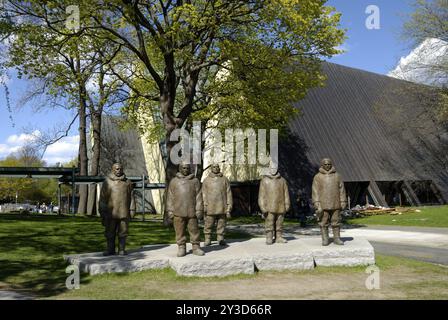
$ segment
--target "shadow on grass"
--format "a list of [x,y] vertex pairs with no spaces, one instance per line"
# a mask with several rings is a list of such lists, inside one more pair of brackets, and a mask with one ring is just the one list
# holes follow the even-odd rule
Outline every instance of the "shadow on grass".
[[[66,279],[69,275],[65,271],[68,264],[63,260],[64,255],[103,251],[106,246],[103,227],[98,217],[54,216],[41,216],[10,214],[0,214],[0,266],[0,282],[4,282],[13,289],[22,289],[37,297],[46,297],[56,295],[66,290],[65,283]],[[141,222],[131,221],[127,246],[130,251],[140,248],[145,245],[175,243],[175,235],[173,227],[165,227],[162,223],[152,222]],[[240,232],[228,232],[227,238],[251,238],[248,234]],[[82,283],[86,283],[83,279]]]
[[35,296],[43,297],[64,291],[66,290],[65,283],[67,275],[65,272],[66,264],[61,258],[59,261],[48,259],[44,261],[40,260],[36,262],[17,260],[0,260],[0,264],[2,265],[2,269],[0,272],[0,279],[5,280],[12,279],[13,283],[9,283],[12,289],[23,289],[23,291]]
[[[54,295],[66,290],[65,283],[67,276],[65,272],[67,265],[62,256],[68,254],[103,251],[105,247],[104,231],[99,218],[48,216],[8,215],[0,215],[0,253],[0,282],[4,282],[13,288],[28,290],[32,294],[43,297]],[[172,228],[165,227],[161,224],[132,222],[130,226],[130,235],[128,239],[128,248],[138,248],[146,244],[169,243],[174,241],[174,232]]]
[[355,229],[360,228],[367,227],[367,225],[363,224],[352,223],[349,219],[348,221],[344,221],[343,227],[341,228],[346,229]]

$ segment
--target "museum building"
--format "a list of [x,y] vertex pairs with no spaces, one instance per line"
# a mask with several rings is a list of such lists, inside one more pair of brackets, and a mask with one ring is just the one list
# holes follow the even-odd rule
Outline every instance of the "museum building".
[[[401,80],[361,70],[325,62],[322,67],[327,79],[324,87],[310,89],[305,99],[294,104],[302,111],[289,122],[289,135],[279,141],[279,160],[280,172],[288,182],[292,200],[299,198],[310,200],[312,179],[319,167],[320,160],[325,157],[331,158],[334,166],[343,179],[351,206],[370,204],[385,206],[446,204],[448,200],[448,129],[437,121],[438,89]],[[131,129],[125,131],[119,130],[117,122],[112,116],[103,116],[103,140],[101,173],[106,175],[114,159],[122,161],[128,176],[147,176],[150,183],[164,183],[163,164],[166,158],[161,143],[150,144],[135,131]],[[221,170],[232,182],[235,213],[244,214],[258,212],[257,202],[259,171],[248,168],[235,170],[235,166]],[[145,191],[145,211],[160,212],[163,208],[163,189],[153,189]],[[141,196],[142,191],[137,189],[137,197]],[[295,211],[298,203],[293,201]]]

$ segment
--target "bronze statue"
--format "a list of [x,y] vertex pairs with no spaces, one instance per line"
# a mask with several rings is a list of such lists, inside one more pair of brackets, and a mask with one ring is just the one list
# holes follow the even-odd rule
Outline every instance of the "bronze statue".
[[266,244],[271,245],[273,242],[273,238],[275,238],[275,243],[284,243],[288,242],[283,237],[283,225],[284,215],[290,208],[290,200],[288,188],[286,181],[278,172],[277,168],[270,168],[270,174],[263,177],[260,183],[258,202],[260,208],[265,218]]
[[340,221],[341,219],[340,212],[346,208],[347,204],[346,194],[343,182],[333,166],[329,157],[321,160],[321,166],[318,173],[314,177],[312,188],[312,200],[316,211],[316,215],[319,222],[322,234],[322,246],[329,246],[329,238],[328,229],[330,222],[333,230],[333,242],[338,245],[344,245],[340,237]]
[[226,246],[227,244],[224,239],[226,220],[227,218],[231,218],[231,213],[233,202],[230,184],[227,178],[220,172],[220,168],[218,164],[213,164],[211,167],[211,172],[203,182],[202,191],[204,206],[204,225],[205,245],[207,246],[211,245],[211,235],[214,224],[217,223],[217,240],[220,246]]
[[186,255],[186,236],[185,229],[188,228],[191,243],[193,247],[193,254],[200,256],[205,254],[200,248],[200,232],[198,226],[198,217],[200,220],[203,216],[203,207],[202,194],[200,188],[200,181],[192,174],[190,174],[190,164],[180,164],[179,171],[169,184],[167,198],[167,211],[169,218],[173,220],[176,236],[176,241],[178,245],[178,251],[177,256],[182,257]]
[[123,171],[123,167],[119,162],[112,165],[112,172],[106,178],[102,185],[99,203],[99,212],[102,219],[102,223],[105,228],[105,234],[107,241],[107,250],[102,254],[107,255],[115,255],[115,238],[118,234],[119,244],[119,255],[126,255],[125,246],[128,233],[129,221],[135,214],[135,201],[133,193],[133,186],[131,181],[127,179]]

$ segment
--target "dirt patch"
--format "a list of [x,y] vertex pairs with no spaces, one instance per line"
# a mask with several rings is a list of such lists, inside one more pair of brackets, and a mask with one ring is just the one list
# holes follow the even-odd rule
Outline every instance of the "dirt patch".
[[[371,299],[406,298],[406,295],[393,289],[393,285],[400,283],[400,280],[388,275],[384,277],[382,282],[387,284],[380,290],[367,290],[365,284],[366,279],[368,275],[362,272],[352,273],[354,272],[331,274],[298,273],[261,273],[253,279],[232,280],[224,282],[193,283],[164,287],[169,293],[175,294],[182,299],[252,299],[256,300],[263,299]],[[403,274],[401,280],[405,280],[408,275]]]
[[[423,297],[429,297],[434,295],[434,288],[423,286],[428,279],[427,275],[418,274],[406,268],[398,268],[389,270],[380,273],[380,290],[368,290],[365,284],[368,274],[363,272],[331,273],[327,274],[299,273],[261,273],[254,279],[247,279],[222,282],[209,282],[205,284],[198,283],[164,288],[184,299],[295,299],[405,299]],[[448,282],[448,276],[433,276],[429,279],[435,282]],[[437,294],[442,297],[448,298],[448,287],[439,289]]]
[[[361,267],[355,270],[347,268],[347,272],[341,271],[314,270],[302,272],[260,272],[253,276],[238,278],[215,279],[215,278],[176,280],[164,278],[156,279],[142,275],[136,278],[131,277],[126,280],[115,277],[93,282],[80,290],[63,294],[57,298],[81,299],[85,298],[116,299],[124,296],[128,299],[170,299],[225,300],[229,299],[262,300],[289,299],[297,300],[306,299],[448,299],[448,272],[423,272],[406,266],[389,268],[380,272],[380,290],[367,290],[365,283],[368,275]],[[115,292],[110,292],[104,297],[104,288],[113,287]]]

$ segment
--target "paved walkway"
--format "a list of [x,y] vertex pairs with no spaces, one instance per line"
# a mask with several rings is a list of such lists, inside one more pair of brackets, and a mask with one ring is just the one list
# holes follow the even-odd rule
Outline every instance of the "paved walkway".
[[[404,257],[440,264],[448,265],[448,228],[413,227],[395,226],[375,226],[359,227],[350,225],[343,228],[341,232],[341,237],[348,239],[360,237],[369,240],[377,253]],[[286,226],[284,231],[286,236],[291,235],[314,236],[320,234],[320,229],[316,227],[301,228],[300,226]],[[229,229],[237,231],[244,231],[254,235],[260,236],[264,236],[264,226],[260,224],[229,226]]]
[[376,253],[414,259],[416,260],[428,262],[448,266],[448,250],[446,249],[428,247],[407,245],[395,244],[370,241],[371,244],[374,248]]
[[342,234],[350,235],[354,237],[358,235],[366,238],[370,241],[376,252],[383,254],[409,258],[444,265],[448,265],[448,228],[417,227],[397,226],[370,226],[366,227],[345,230]]
[[437,248],[448,248],[448,233],[437,233],[437,229],[430,233],[428,230],[422,231],[414,229],[386,229],[381,228],[377,229],[372,227],[367,228],[345,229],[341,231],[341,236],[358,237],[362,237],[372,241],[395,244],[409,245],[426,247]]
[[362,228],[368,229],[381,230],[395,230],[400,231],[417,232],[430,233],[443,234],[447,234],[448,236],[448,228],[434,227],[426,227],[404,226],[364,226],[363,224]]
[[7,290],[0,290],[0,300],[32,300],[33,298],[33,297],[26,295],[21,294],[13,291]]

